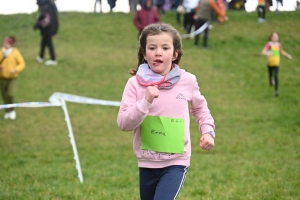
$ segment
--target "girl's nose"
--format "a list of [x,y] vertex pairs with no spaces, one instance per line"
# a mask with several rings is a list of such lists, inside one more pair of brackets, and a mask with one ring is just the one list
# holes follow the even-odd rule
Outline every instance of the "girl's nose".
[[156,53],[155,51],[156,54],[155,55],[157,56],[162,54],[162,49],[161,48],[157,48]]

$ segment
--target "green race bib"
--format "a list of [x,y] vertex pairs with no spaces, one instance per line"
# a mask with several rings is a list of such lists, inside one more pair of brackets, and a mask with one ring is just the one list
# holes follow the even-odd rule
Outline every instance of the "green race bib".
[[141,149],[149,150],[159,152],[184,154],[184,119],[180,118],[165,117],[153,116],[146,116],[144,120],[141,125]]

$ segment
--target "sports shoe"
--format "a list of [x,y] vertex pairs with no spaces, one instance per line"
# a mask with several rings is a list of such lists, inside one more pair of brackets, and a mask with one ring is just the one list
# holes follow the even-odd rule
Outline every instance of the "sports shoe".
[[9,115],[8,114],[9,119],[14,120],[16,119],[16,111],[14,110],[8,113]]
[[39,56],[37,56],[36,59],[39,63],[43,63],[43,58],[42,58]]
[[4,116],[4,119],[9,119],[9,112],[6,112]]
[[53,60],[49,60],[44,63],[47,65],[57,65],[57,61]]
[[279,96],[279,91],[275,91],[274,94],[275,97]]

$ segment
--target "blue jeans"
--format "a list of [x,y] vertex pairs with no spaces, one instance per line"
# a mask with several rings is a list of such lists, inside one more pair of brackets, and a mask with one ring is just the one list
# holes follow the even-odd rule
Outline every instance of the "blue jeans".
[[140,178],[140,196],[141,200],[175,200],[178,195],[184,183],[188,168],[187,166],[173,165],[175,166],[170,166],[163,168],[139,168]]

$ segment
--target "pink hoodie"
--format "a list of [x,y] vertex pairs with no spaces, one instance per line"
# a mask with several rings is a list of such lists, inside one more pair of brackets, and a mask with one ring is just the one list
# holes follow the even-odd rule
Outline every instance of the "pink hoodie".
[[[211,115],[204,97],[200,93],[198,84],[195,76],[181,68],[181,73],[180,80],[176,83],[172,89],[166,90],[163,89],[159,91],[159,97],[155,99],[152,104],[146,101],[144,97],[147,87],[139,85],[135,76],[130,77],[125,87],[117,120],[119,128],[123,131],[134,131],[134,140],[133,144],[134,152],[138,160],[138,166],[146,168],[161,168],[173,165],[177,165],[190,166],[191,147],[190,130],[189,101],[191,104],[191,114],[196,117],[196,121],[199,125],[199,132],[204,133],[215,130],[214,121]],[[185,131],[184,142],[184,154],[175,154],[156,152],[148,150],[142,150],[140,147],[141,143],[140,130],[140,125],[147,115],[180,118],[184,118],[184,127]]]

